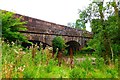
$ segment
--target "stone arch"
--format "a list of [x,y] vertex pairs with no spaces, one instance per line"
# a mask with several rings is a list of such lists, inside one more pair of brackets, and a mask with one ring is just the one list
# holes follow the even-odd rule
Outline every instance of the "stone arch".
[[71,40],[73,41],[70,41],[66,42],[67,48],[66,49],[68,50],[68,54],[70,50],[71,47],[74,53],[74,51],[79,51],[81,46],[78,42]]
[[[34,44],[38,44],[36,45],[40,47],[41,42],[42,44],[43,49],[45,49],[46,45],[50,46],[52,46],[42,41],[34,40],[28,40]],[[30,48],[28,47],[33,46],[29,43],[23,42],[22,45],[23,47],[27,47]]]

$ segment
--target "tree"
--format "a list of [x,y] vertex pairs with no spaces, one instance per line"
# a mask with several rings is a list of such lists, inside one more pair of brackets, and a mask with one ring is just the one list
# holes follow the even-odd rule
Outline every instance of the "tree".
[[86,30],[86,25],[85,25],[87,22],[87,17],[86,19],[87,15],[87,14],[85,10],[81,12],[80,11],[79,17],[80,18],[76,20],[76,24],[75,28],[83,30]]
[[[120,48],[120,44],[119,46],[120,40],[119,42],[120,38],[120,37],[117,36],[119,36],[118,33],[120,34],[120,26],[118,25],[119,21],[118,14],[118,7],[115,5],[117,5],[115,1],[111,2],[109,2],[105,3],[105,7],[103,4],[104,4],[104,0],[103,2],[91,2],[93,3],[89,4],[89,7],[85,9],[86,10],[80,12],[80,16],[82,15],[83,17],[79,20],[83,22],[83,24],[87,23],[88,21],[90,22],[93,34],[93,39],[90,41],[89,46],[91,46],[95,49],[95,53],[99,54],[99,55],[103,56],[106,63],[109,64],[111,58],[112,62],[114,57],[114,56],[119,54]],[[117,48],[119,49],[116,49]]]
[[64,47],[65,49],[65,43],[64,39],[60,36],[55,37],[52,41],[53,49],[53,50],[55,53],[58,47],[58,51],[62,51],[63,49]]
[[17,41],[24,42],[28,42],[26,37],[22,34],[18,31],[23,31],[27,30],[24,25],[25,23],[26,25],[26,22],[22,22],[21,19],[21,17],[17,18],[15,18],[13,13],[11,12],[9,12],[1,10],[0,15],[2,19],[2,36],[4,39],[9,41],[10,42],[15,41],[13,42]]
[[61,66],[61,61],[62,55],[62,51],[65,47],[65,43],[64,39],[60,36],[55,37],[52,41],[53,51],[53,58],[54,56],[54,52],[55,54],[58,48],[57,58],[58,57],[59,66]]

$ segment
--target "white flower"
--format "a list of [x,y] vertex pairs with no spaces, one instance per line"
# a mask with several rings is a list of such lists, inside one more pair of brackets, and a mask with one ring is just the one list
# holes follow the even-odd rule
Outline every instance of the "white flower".
[[1,42],[4,43],[4,41]]
[[23,72],[24,70],[24,68],[22,67],[18,67],[18,70]]
[[15,48],[14,50],[13,48],[14,52],[18,54],[19,53]]
[[22,51],[22,48],[18,49],[21,51]]
[[24,65],[23,67],[25,68],[27,66]]
[[23,54],[26,54],[24,51]]
[[11,43],[14,45],[15,43],[12,41]]

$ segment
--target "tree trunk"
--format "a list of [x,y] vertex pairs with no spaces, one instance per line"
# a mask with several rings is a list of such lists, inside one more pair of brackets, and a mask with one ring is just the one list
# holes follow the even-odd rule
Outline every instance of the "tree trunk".
[[[107,35],[106,31],[103,31],[107,29],[106,28],[104,21],[105,23],[104,19],[104,15],[102,11],[103,11],[103,5],[104,1],[104,0],[103,1],[103,3],[102,1],[99,5],[99,10],[101,21],[103,32],[103,36],[100,37],[103,37],[104,40],[103,43],[105,50],[105,58],[104,56],[105,63],[109,65],[110,63],[110,58],[109,60],[110,56],[110,49],[108,40],[109,38],[108,37],[108,33]],[[101,6],[102,6],[102,7],[101,8]]]
[[70,46],[70,63],[72,69],[73,66],[73,50]]
[[58,51],[58,65],[61,66],[62,60],[62,52],[60,51]]

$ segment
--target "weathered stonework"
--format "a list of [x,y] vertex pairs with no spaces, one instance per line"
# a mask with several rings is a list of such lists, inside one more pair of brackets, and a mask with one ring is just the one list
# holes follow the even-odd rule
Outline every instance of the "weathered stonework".
[[[82,47],[85,45],[85,41],[89,40],[90,39],[92,34],[89,32],[76,29],[72,28],[66,26],[53,23],[41,20],[40,20],[33,18],[25,16],[23,16],[22,19],[24,21],[28,21],[28,24],[27,22],[26,27],[29,29],[26,31],[20,31],[25,34],[26,37],[27,35],[28,40],[33,40],[40,41],[49,45],[52,46],[52,41],[55,36],[62,36],[65,40],[65,42],[74,41],[78,42]],[[16,17],[22,16],[23,15],[15,14]],[[85,34],[86,32],[86,36]]]

